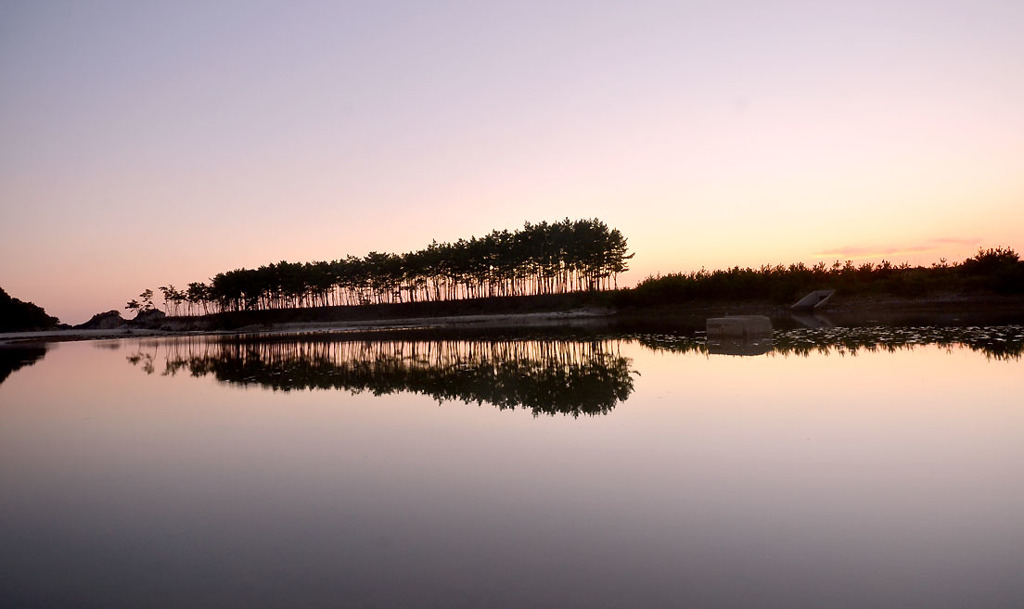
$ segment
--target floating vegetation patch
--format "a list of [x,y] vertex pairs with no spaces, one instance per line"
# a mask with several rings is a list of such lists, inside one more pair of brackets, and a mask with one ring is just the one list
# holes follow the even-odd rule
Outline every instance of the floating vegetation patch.
[[1009,326],[923,327],[874,327],[806,329],[778,331],[773,334],[775,353],[805,355],[812,353],[854,355],[861,351],[876,351],[883,350],[891,352],[927,345],[936,345],[949,348],[965,347],[997,360],[1020,360],[1024,347],[1024,325],[1007,325]]
[[[777,330],[772,333],[771,349],[751,350],[751,354],[768,353],[786,355],[808,355],[812,353],[846,355],[854,355],[862,351],[873,352],[883,350],[892,352],[927,345],[936,345],[950,348],[963,346],[997,360],[1018,360],[1024,352],[1024,326],[1018,325],[995,326],[939,327],[935,326],[913,327],[844,327],[809,329]],[[641,334],[633,336],[640,344],[657,351],[711,354],[715,352],[702,333],[689,336],[666,334]],[[744,354],[737,350],[731,354]]]

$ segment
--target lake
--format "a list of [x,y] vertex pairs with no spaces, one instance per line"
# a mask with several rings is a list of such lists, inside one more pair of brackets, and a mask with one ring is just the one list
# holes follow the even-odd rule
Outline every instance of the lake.
[[776,331],[769,342],[737,346],[709,344],[700,334],[584,334],[427,337],[413,333],[354,339],[341,334],[103,340],[0,349],[0,607],[930,607],[1022,607],[1024,598],[1024,326],[953,328],[845,328]]

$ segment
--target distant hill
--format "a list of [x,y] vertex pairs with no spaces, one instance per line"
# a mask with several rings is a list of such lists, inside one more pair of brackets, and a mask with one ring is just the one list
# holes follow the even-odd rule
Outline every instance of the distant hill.
[[13,298],[0,287],[0,332],[39,330],[51,329],[59,325],[59,320],[55,317],[47,315],[44,309],[32,303]]

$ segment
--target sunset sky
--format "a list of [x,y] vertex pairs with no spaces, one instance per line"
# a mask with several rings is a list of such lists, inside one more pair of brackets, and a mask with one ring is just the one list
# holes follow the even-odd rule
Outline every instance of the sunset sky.
[[0,287],[71,324],[124,304],[147,287],[207,280],[218,272],[280,261],[328,260],[375,251],[402,252],[542,220],[596,216],[624,233],[635,255],[624,285],[658,273],[835,259],[923,263],[963,260],[982,246],[1024,248],[1024,3],[1007,1],[569,2],[139,2],[12,1],[0,2]]

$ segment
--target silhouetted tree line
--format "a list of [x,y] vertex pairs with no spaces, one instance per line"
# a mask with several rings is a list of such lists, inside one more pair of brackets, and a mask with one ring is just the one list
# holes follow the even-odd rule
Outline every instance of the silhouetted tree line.
[[[339,260],[298,263],[283,261],[251,269],[239,269],[217,274],[207,283],[191,283],[183,290],[171,285],[160,287],[168,313],[194,315],[214,312],[451,300],[488,297],[551,294],[604,290],[617,287],[617,276],[628,269],[627,241],[617,229],[611,229],[599,219],[566,220],[554,223],[525,224],[519,231],[494,231],[480,238],[461,239],[454,243],[431,243],[426,249],[402,254],[371,252],[363,257],[349,256]],[[145,305],[133,300],[127,307],[137,309]]]
[[[186,370],[193,376],[213,375],[220,381],[243,386],[253,384],[276,390],[341,389],[355,394],[365,391],[378,395],[407,392],[429,395],[440,402],[448,400],[492,404],[501,409],[527,408],[535,414],[606,415],[618,402],[626,400],[634,388],[629,359],[619,355],[616,342],[537,341],[340,341],[330,338],[266,342],[241,338],[215,342],[183,340],[153,344],[168,345],[164,375]],[[141,352],[128,356],[128,361],[149,373],[156,372],[155,353]]]
[[35,330],[40,330],[53,328],[59,324],[58,318],[46,314],[44,309],[30,302],[26,302],[12,297],[0,287],[0,332]]
[[789,303],[813,290],[825,288],[836,289],[845,295],[866,294],[887,294],[915,296],[947,292],[988,291],[1003,294],[1024,294],[1024,263],[1016,252],[1009,248],[998,248],[980,249],[976,255],[958,264],[949,264],[944,260],[929,267],[898,265],[885,261],[879,264],[865,263],[858,266],[848,260],[844,263],[837,261],[830,266],[823,262],[810,266],[800,263],[787,266],[763,266],[757,269],[735,267],[726,270],[706,271],[650,277],[639,283],[624,300],[629,304],[657,304],[693,300],[768,300],[781,303]]

